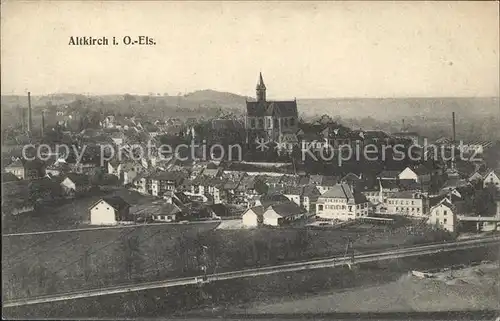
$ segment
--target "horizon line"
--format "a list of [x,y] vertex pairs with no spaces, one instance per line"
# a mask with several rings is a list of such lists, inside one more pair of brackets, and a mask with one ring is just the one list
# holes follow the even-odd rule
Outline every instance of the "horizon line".
[[[209,91],[224,94],[229,94],[239,96],[242,98],[250,98],[255,99],[255,97],[227,91],[222,91],[211,89],[201,89],[179,95],[165,95],[162,93],[157,94],[145,93],[132,93],[128,92],[110,93],[68,92],[42,93],[38,94],[30,91],[21,94],[19,93],[0,94],[1,97],[14,96],[23,97],[27,97],[28,92],[30,92],[31,97],[56,96],[59,95],[77,95],[90,97],[95,96],[121,96],[126,95],[148,97],[185,97],[191,94],[205,91]],[[298,100],[321,99],[412,99],[419,98],[432,99],[441,98],[439,99],[448,98],[495,98],[500,99],[500,95],[496,96],[493,95],[487,96],[430,96],[414,95],[416,96],[345,96],[301,97],[286,98],[277,96],[275,99],[294,99]],[[272,99],[268,100],[272,102]]]

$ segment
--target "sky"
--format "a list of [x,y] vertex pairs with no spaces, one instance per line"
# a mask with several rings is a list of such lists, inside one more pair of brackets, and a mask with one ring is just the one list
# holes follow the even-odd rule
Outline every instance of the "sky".
[[[80,2],[76,1],[38,2],[2,1],[1,20],[1,94],[25,94],[29,90],[34,95],[58,93],[111,94],[146,94],[150,92],[173,95],[206,89],[229,92],[254,97],[259,72],[263,73],[269,98],[399,97],[454,97],[499,96],[499,14],[497,2],[311,2],[144,2]],[[70,36],[116,37],[119,41],[126,35],[133,37],[148,36],[155,40],[156,46],[69,46]]]

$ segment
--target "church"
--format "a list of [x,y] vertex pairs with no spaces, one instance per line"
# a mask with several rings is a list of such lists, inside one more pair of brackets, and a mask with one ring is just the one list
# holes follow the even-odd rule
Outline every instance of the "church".
[[296,100],[290,101],[270,101],[266,99],[266,87],[263,80],[262,73],[260,73],[259,80],[256,89],[256,101],[246,101],[247,112],[245,126],[247,134],[247,141],[255,141],[255,139],[263,139],[267,141],[271,141],[282,144],[282,148],[291,149],[293,145],[297,143],[297,139],[296,134],[298,130],[298,113]]

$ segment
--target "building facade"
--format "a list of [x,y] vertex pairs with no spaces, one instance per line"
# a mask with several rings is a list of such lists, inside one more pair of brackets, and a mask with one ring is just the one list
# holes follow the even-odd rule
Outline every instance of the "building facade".
[[338,184],[333,188],[321,195],[318,199],[316,206],[316,215],[321,218],[328,219],[334,219],[344,221],[352,220],[363,217],[369,216],[371,204],[365,196],[358,192],[353,192],[347,184]]
[[256,102],[246,102],[247,109],[247,113],[245,122],[245,126],[248,142],[252,142],[256,139],[263,139],[267,141],[273,141],[278,143],[287,144],[291,142],[296,144],[296,136],[295,134],[298,130],[298,117],[297,104],[296,100],[290,101],[268,101],[266,98],[266,87],[263,80],[262,74],[260,74],[259,81],[256,88]]

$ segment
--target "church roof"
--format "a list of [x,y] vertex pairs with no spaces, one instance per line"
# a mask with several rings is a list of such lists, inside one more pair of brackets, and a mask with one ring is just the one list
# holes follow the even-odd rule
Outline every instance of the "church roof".
[[297,105],[296,101],[259,101],[257,102],[247,102],[247,116],[256,117],[270,116],[291,117],[293,116],[298,117]]

